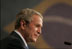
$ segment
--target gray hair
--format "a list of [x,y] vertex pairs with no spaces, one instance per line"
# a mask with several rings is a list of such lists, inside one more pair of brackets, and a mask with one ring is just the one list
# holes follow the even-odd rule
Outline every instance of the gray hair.
[[27,24],[31,22],[32,18],[33,18],[32,15],[36,15],[34,14],[39,15],[43,20],[43,17],[39,12],[32,9],[26,8],[27,9],[23,9],[15,16],[17,16],[16,20],[15,29],[18,29],[20,26],[20,21],[23,20],[27,23]]

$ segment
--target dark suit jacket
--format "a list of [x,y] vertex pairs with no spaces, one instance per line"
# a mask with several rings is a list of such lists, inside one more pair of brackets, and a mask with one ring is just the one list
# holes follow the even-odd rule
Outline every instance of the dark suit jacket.
[[13,31],[9,36],[1,41],[1,49],[27,49],[25,45],[19,35]]

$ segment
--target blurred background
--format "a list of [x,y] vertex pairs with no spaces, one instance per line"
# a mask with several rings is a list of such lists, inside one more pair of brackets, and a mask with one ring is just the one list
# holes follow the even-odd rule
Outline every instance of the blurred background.
[[14,25],[16,17],[16,14],[22,9],[27,8],[31,8],[36,10],[43,14],[44,18],[44,22],[42,30],[42,34],[41,35],[37,41],[36,43],[31,43],[33,44],[29,43],[30,48],[33,49],[60,49],[58,48],[63,49],[63,48],[68,49],[72,49],[72,45],[69,45],[68,43],[68,45],[63,42],[68,42],[72,43],[72,0],[1,0],[1,39],[2,39],[8,36],[9,33],[14,29]]

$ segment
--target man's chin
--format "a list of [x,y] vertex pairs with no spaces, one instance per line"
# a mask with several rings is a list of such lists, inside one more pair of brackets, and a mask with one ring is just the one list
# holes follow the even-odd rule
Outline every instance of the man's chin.
[[33,39],[29,42],[36,42],[37,40],[38,39]]
[[35,39],[32,39],[30,38],[29,42],[36,42],[38,40],[34,38]]
[[33,42],[36,42],[37,40],[38,39],[34,39]]

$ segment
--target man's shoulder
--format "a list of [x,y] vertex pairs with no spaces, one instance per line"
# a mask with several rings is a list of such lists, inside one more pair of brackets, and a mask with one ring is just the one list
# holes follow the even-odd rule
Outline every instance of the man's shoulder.
[[0,41],[2,42],[0,43],[11,43],[9,42],[13,43],[11,42],[16,43],[18,42],[19,44],[19,39],[17,37],[10,35],[8,36]]
[[2,49],[5,48],[11,47],[9,48],[14,47],[20,47],[22,45],[20,39],[17,38],[17,37],[10,35],[9,36],[1,40],[1,47]]
[[20,41],[20,39],[18,35],[13,31],[14,32],[11,32],[8,36],[1,40],[1,42],[7,42],[7,43],[11,42],[15,42],[16,43]]
[[5,38],[1,40],[1,43],[2,49],[6,48],[9,49],[7,48],[12,49],[10,48],[15,49],[13,48],[14,46],[15,48],[16,49],[17,47],[17,49],[20,48],[21,49],[25,46],[22,40],[18,34],[13,31],[14,32],[10,32],[12,33],[10,34]]

